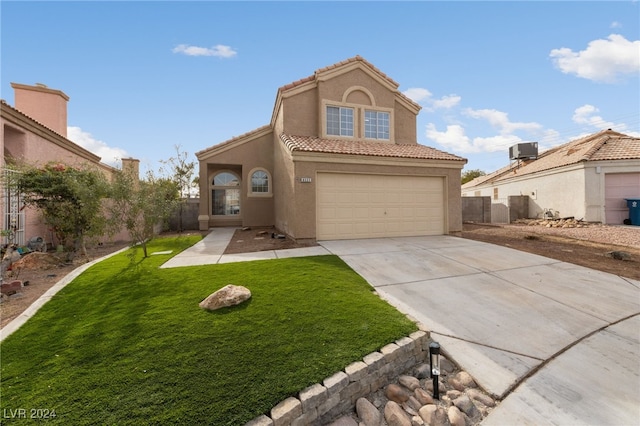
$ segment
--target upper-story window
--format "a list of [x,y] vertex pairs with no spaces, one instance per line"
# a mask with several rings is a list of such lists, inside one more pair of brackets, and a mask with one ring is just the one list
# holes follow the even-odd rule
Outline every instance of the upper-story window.
[[374,139],[380,139],[389,140],[390,118],[390,114],[387,112],[365,110],[365,138]]
[[354,133],[354,112],[353,108],[327,106],[326,114],[327,120],[327,135],[344,136],[353,137]]

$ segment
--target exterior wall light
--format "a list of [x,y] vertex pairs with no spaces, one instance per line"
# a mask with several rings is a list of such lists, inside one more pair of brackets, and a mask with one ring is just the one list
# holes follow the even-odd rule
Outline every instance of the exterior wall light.
[[429,346],[429,353],[430,361],[431,375],[433,382],[433,396],[435,399],[439,399],[439,386],[440,364],[440,347],[439,343],[435,342],[431,342]]

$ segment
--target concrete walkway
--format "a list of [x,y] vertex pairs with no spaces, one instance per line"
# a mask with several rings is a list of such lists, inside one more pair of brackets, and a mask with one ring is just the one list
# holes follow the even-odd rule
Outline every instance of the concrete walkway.
[[237,228],[216,228],[193,246],[175,256],[160,267],[163,268],[172,268],[176,267],[226,263],[247,261],[277,259],[279,258],[300,257],[331,254],[321,246],[315,246],[295,249],[273,250],[249,253],[229,254],[223,254],[234,233]]

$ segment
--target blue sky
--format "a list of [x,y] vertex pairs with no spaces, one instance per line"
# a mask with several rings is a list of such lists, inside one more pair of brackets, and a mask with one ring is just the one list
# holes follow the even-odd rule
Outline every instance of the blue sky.
[[65,92],[71,98],[68,107],[69,138],[115,165],[121,157],[139,158],[143,167],[156,169],[160,161],[175,155],[176,144],[194,160],[196,152],[269,123],[278,87],[311,75],[316,70],[359,54],[400,84],[400,90],[423,106],[417,121],[418,142],[468,158],[466,168],[489,172],[508,164],[508,146],[525,141],[538,141],[542,150],[606,128],[640,137],[640,4],[636,2],[208,2],[12,2],[4,0],[0,3],[1,33],[0,96],[13,105],[11,82],[26,84],[42,83]]

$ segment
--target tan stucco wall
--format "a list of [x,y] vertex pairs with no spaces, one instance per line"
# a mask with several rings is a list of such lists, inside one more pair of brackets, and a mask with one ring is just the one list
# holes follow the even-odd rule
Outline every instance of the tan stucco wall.
[[326,99],[341,102],[346,91],[353,87],[364,87],[374,96],[376,107],[389,108],[394,108],[395,94],[377,80],[361,69],[355,69],[348,72],[338,75],[327,81],[318,83],[318,95],[320,99]]
[[[272,178],[270,183],[272,188],[277,186],[273,162],[272,147],[273,133],[269,132],[258,137],[239,144],[232,149],[224,150],[215,156],[214,164],[209,158],[200,160],[200,205],[199,216],[209,216],[207,227],[222,226],[270,226],[274,224],[273,194],[256,196],[249,195],[250,173],[257,168],[264,168]],[[240,215],[227,217],[211,217],[211,194],[213,177],[217,172],[227,170],[239,175],[240,179],[241,198],[240,203]]]
[[317,136],[319,133],[319,106],[316,90],[311,90],[283,99],[283,108],[281,108],[278,117],[283,126],[281,132],[288,134],[295,135]]
[[416,115],[407,109],[398,102],[396,102],[394,112],[394,126],[395,142],[401,144],[417,144],[417,136]]
[[[295,175],[292,189],[296,202],[290,208],[288,215],[288,233],[295,239],[316,239],[316,184],[318,172],[339,172],[352,173],[443,177],[445,181],[445,198],[444,202],[445,216],[445,228],[449,234],[459,234],[462,230],[461,196],[459,196],[461,164],[454,168],[442,168],[435,165],[427,167],[422,167],[417,165],[393,166],[374,164],[366,164],[367,158],[361,164],[345,163],[298,161],[294,157]],[[311,177],[312,183],[303,183],[299,180],[303,177]]]
[[326,81],[319,81],[316,87],[309,86],[308,90],[301,89],[290,94],[285,95],[282,100],[283,108],[278,111],[277,118],[283,122],[282,132],[286,134],[321,137],[325,126],[323,110],[327,102],[337,105],[345,105],[355,108],[356,119],[355,138],[363,138],[363,117],[365,108],[370,108],[393,111],[391,118],[393,129],[391,136],[392,142],[407,144],[417,144],[416,121],[416,114],[408,109],[401,103],[396,101],[397,94],[362,70],[355,69]]
[[[295,196],[294,188],[295,180],[294,166],[291,160],[291,154],[283,145],[280,141],[279,135],[284,133],[285,121],[284,106],[282,106],[278,112],[274,126],[274,137],[272,141],[272,145],[274,162],[274,180],[277,180],[278,185],[274,187],[274,225],[280,231],[290,235],[290,229],[289,222],[295,215],[292,209],[294,204]],[[312,118],[315,122],[315,117]]]

